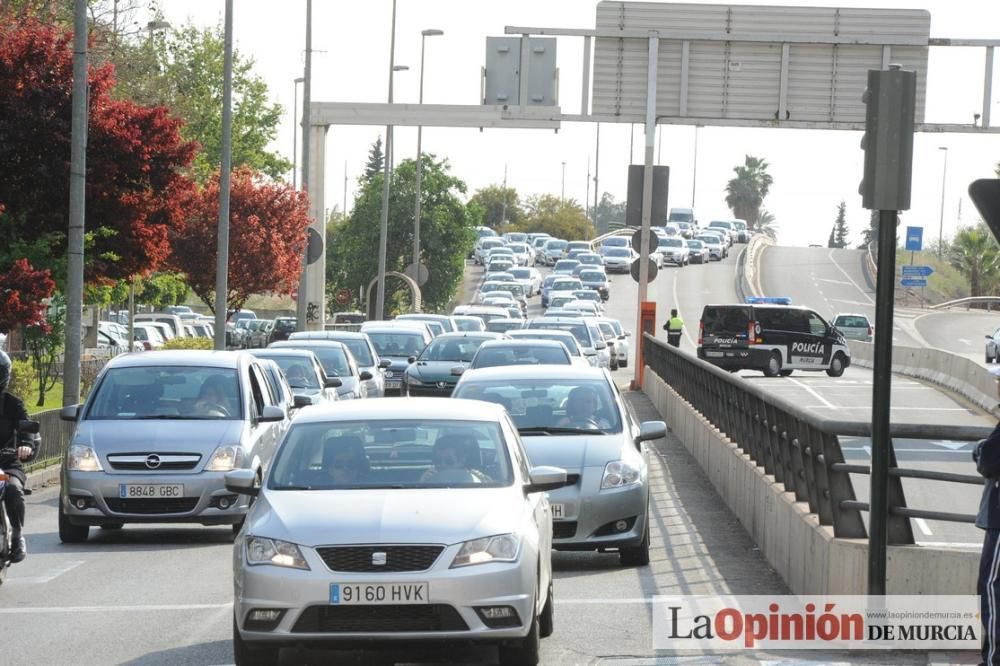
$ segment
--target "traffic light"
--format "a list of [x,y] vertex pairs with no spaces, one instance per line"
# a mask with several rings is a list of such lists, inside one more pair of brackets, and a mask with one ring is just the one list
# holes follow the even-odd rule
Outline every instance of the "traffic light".
[[890,65],[890,70],[868,70],[868,86],[861,99],[866,105],[866,124],[860,147],[865,151],[863,179],[859,188],[865,208],[876,210],[907,210],[910,206],[916,87],[916,72],[902,70],[899,65]]

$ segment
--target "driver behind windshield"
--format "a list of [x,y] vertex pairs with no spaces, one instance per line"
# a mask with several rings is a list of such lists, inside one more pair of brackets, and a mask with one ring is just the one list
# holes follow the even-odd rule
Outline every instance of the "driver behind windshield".
[[435,442],[432,453],[433,466],[425,471],[420,480],[422,483],[449,482],[471,482],[480,483],[489,482],[489,478],[476,468],[478,466],[479,448],[477,441],[469,435],[454,434],[440,436]]
[[207,377],[202,386],[194,406],[195,414],[206,416],[231,416],[234,406],[227,396],[228,383],[227,378],[217,375]]
[[598,428],[597,415],[599,400],[596,393],[590,386],[578,386],[570,391],[566,403],[566,414],[556,425],[560,427],[583,428]]

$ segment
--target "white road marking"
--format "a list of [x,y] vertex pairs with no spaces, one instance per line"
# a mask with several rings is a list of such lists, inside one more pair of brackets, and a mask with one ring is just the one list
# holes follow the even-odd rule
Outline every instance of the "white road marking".
[[829,300],[833,302],[843,303],[851,305],[869,306],[872,304],[853,300],[843,299],[838,299],[834,298]]
[[19,577],[13,576],[9,579],[8,583],[27,584],[45,584],[75,568],[83,564],[85,561],[79,560],[77,561],[70,561],[49,570],[40,575],[36,576]]
[[933,534],[928,525],[926,521],[922,518],[914,518],[914,521],[917,525],[919,529],[923,532],[925,536],[932,536]]
[[789,378],[785,378],[790,382],[798,386],[816,398],[828,408],[833,409],[837,409],[837,406],[827,400],[817,392],[807,385],[797,380]]
[[982,543],[972,542],[945,542],[923,541],[916,541],[916,545],[926,547],[958,548],[966,548],[981,549],[983,545]]
[[958,338],[957,340],[967,345],[971,345],[972,344],[969,340],[961,338]]
[[836,284],[843,285],[850,285],[850,282],[831,279],[825,278],[814,278],[814,280]]
[[232,602],[220,604],[179,604],[103,606],[47,607],[30,607],[0,608],[0,614],[9,614],[84,613],[137,612],[182,611],[226,609],[232,607]]
[[831,262],[847,279],[868,301],[868,305],[875,305],[875,300],[851,278],[849,274],[838,264],[834,258],[834,253],[832,248],[828,255]]
[[861,448],[863,448],[863,449],[870,458],[871,456],[871,446],[867,445]]
[[[968,412],[971,410],[964,408],[940,408],[918,407],[896,407],[894,406],[889,409],[892,411],[915,411]],[[811,405],[804,408],[807,409],[847,409],[851,410],[868,409],[871,405],[847,406],[836,406],[828,404],[826,405]]]
[[[953,453],[952,454],[968,455],[968,451],[960,451],[938,450],[922,448],[899,448],[897,447],[893,449],[897,453],[924,453],[945,454]],[[862,447],[846,447],[842,446],[841,451],[869,451],[870,447],[866,446]]]
[[952,451],[956,451],[965,447],[970,442],[961,442],[947,441],[931,440],[930,443],[950,450]]

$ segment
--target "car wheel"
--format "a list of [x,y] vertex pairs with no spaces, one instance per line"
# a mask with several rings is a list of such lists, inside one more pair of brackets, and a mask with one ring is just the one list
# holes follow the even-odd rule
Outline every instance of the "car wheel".
[[622,566],[645,566],[649,564],[649,555],[650,529],[649,522],[647,517],[644,533],[642,541],[638,546],[622,548],[619,549],[619,561]]
[[791,376],[793,374],[793,370],[791,369],[782,369],[779,374],[783,377]]
[[767,377],[776,377],[780,375],[782,365],[780,356],[778,352],[775,352],[769,357],[767,365],[763,370],[764,375]]
[[837,353],[832,360],[830,366],[825,372],[831,377],[839,377],[843,375],[845,368],[844,356],[840,353]]
[[241,636],[234,616],[233,621],[233,649],[236,666],[269,666],[278,664],[279,648],[264,646],[252,642],[244,641]]
[[89,533],[89,525],[75,525],[70,522],[63,509],[62,501],[60,498],[58,512],[58,526],[60,541],[63,543],[82,543],[87,540]]
[[548,590],[547,599],[539,618],[539,632],[540,638],[546,638],[552,635],[554,631],[554,592],[552,582],[550,581]]
[[499,665],[504,666],[536,666],[539,662],[540,640],[539,619],[534,610],[535,604],[532,604],[532,610],[533,616],[528,634],[516,645],[508,646],[504,645],[499,648]]

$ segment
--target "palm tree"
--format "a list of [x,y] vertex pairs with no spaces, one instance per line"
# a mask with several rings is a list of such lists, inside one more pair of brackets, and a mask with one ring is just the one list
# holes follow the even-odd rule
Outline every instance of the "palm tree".
[[969,279],[971,296],[981,296],[985,286],[995,281],[1000,271],[1000,248],[985,224],[981,223],[973,227],[964,227],[957,233],[950,250],[950,264]]
[[744,165],[735,167],[736,177],[730,180],[726,188],[727,193],[726,202],[737,218],[746,220],[748,225],[751,230],[755,229],[759,220],[762,204],[774,179],[767,173],[768,163],[764,160],[746,154]]
[[761,209],[757,220],[756,231],[766,236],[772,240],[775,240],[778,226],[775,221],[775,216],[769,211],[765,209]]

